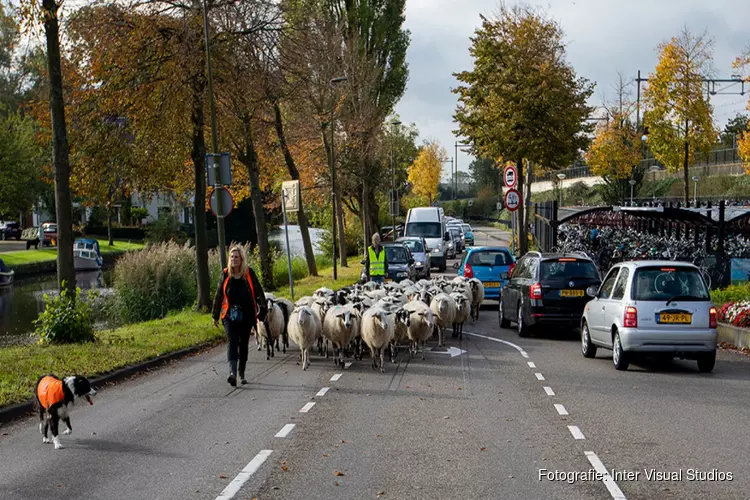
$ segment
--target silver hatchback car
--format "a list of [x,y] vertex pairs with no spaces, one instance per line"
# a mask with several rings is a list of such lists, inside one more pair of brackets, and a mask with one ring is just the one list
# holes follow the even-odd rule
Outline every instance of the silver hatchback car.
[[612,350],[616,370],[626,370],[633,356],[640,354],[659,354],[686,359],[696,359],[700,372],[711,372],[715,366],[717,339],[717,311],[711,301],[708,288],[697,267],[689,263],[670,261],[639,261],[619,263],[610,270],[598,290],[592,287],[586,292],[594,298],[586,304],[581,324],[581,353],[588,358],[594,358],[598,347]]

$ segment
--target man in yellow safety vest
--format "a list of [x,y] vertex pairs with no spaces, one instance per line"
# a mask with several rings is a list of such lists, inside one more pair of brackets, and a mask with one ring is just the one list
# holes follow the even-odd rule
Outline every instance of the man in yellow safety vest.
[[374,282],[382,283],[385,279],[388,273],[388,265],[385,251],[381,244],[380,234],[376,233],[372,237],[372,246],[368,247],[367,256],[365,264],[367,275],[370,280]]

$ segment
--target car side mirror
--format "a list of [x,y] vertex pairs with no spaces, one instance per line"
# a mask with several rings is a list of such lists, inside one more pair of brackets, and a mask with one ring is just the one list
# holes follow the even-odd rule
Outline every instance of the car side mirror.
[[507,280],[509,278],[509,274],[508,272],[504,272],[502,273],[501,274],[501,278]]
[[598,287],[592,286],[591,286],[587,288],[586,293],[589,297],[597,297],[598,293]]
[[453,263],[453,268],[458,270],[460,267],[460,263],[458,261]]
[[364,265],[366,264],[366,260],[365,259],[361,259],[360,262],[363,266]]
[[450,241],[450,236],[449,232],[445,232],[444,237],[443,236],[444,241]]

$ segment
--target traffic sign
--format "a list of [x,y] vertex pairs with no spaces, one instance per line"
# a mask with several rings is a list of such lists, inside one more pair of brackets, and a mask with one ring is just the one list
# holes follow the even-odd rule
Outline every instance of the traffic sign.
[[[225,217],[229,215],[233,209],[234,202],[231,194],[227,188],[217,188],[212,191],[210,198],[210,209],[213,214],[218,217]],[[222,197],[222,203],[223,213],[218,213],[218,193],[221,193]]]
[[[219,154],[206,154],[207,184],[209,186],[217,187],[218,186],[231,185],[232,181],[231,162],[230,153],[223,153]],[[219,174],[221,182],[218,181],[217,174]]]
[[504,170],[504,177],[505,187],[512,188],[516,187],[517,181],[517,171],[516,167],[512,165],[507,165]]
[[515,189],[509,189],[505,194],[504,202],[505,206],[508,210],[512,212],[518,209],[521,202],[521,196],[519,192]]
[[300,185],[299,180],[294,180],[290,181],[286,181],[282,183],[282,196],[284,205],[287,212],[299,211],[300,203]]

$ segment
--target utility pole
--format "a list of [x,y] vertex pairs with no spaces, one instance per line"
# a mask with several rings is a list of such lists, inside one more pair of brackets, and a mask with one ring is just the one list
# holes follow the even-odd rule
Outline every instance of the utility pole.
[[[214,154],[219,154],[218,135],[217,131],[215,102],[213,88],[213,79],[210,49],[210,43],[207,0],[204,0],[203,5],[204,28],[205,34],[205,45],[207,68],[208,89],[210,109],[210,114],[212,134],[212,149]],[[227,268],[227,263],[226,241],[224,222],[223,192],[224,188],[222,184],[221,173],[221,168],[216,168],[215,171],[217,185],[215,188],[217,200],[217,232],[219,248],[220,260],[222,268]],[[193,207],[197,210],[205,210],[205,207]]]
[[395,150],[394,146],[395,140],[395,128],[399,126],[401,122],[394,119],[391,123],[392,127],[391,142],[391,173],[392,181],[390,202],[391,204],[389,208],[392,218],[392,240],[395,241],[397,232],[396,229],[396,219],[395,219],[398,209],[397,195],[396,191],[395,176]]
[[458,185],[457,181],[458,167],[458,152],[459,148],[464,150],[471,145],[464,143],[460,143],[456,140],[454,145],[455,151],[454,150],[455,163],[455,176],[452,170],[452,183],[453,199],[455,200],[457,197],[457,191]]

